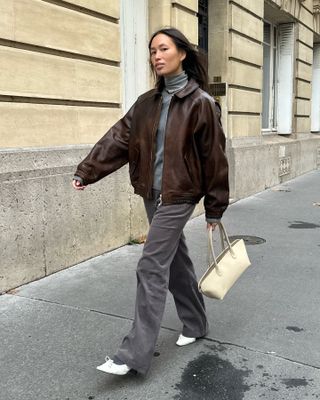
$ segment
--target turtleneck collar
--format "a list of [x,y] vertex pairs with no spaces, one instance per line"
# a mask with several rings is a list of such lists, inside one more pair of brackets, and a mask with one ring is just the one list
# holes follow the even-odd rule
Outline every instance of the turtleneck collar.
[[173,76],[168,77],[164,77],[165,86],[165,90],[170,94],[182,89],[187,85],[188,81],[188,77],[184,70],[180,74]]

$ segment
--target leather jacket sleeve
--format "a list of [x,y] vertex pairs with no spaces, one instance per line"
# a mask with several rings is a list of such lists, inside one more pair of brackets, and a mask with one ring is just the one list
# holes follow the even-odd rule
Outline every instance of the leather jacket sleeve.
[[198,118],[199,124],[197,128],[197,142],[199,153],[199,157],[201,161],[202,177],[204,184],[205,191],[204,204],[206,214],[206,218],[220,219],[228,206],[229,200],[228,163],[225,152],[225,146],[226,140],[220,120],[220,118],[216,110],[216,106],[213,99],[205,97],[202,101]]
[[114,125],[107,132],[94,146],[88,155],[78,166],[75,175],[82,178],[84,185],[92,184],[115,171],[124,165],[128,162],[128,145],[130,133],[132,116],[133,114],[134,104],[129,111]]

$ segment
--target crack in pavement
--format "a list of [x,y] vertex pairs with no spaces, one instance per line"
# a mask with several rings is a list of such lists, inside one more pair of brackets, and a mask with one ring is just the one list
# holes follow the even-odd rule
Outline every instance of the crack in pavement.
[[[272,357],[281,360],[286,361],[302,366],[308,367],[313,369],[320,370],[320,366],[318,366],[299,361],[282,356],[273,352],[269,352],[256,349],[230,342],[220,340],[215,338],[206,337],[202,339],[202,340],[214,343],[221,345],[225,345],[234,347],[246,350],[253,353],[256,353]],[[63,307],[70,308],[83,311],[91,312],[115,318],[129,321],[133,321],[133,319],[125,316],[120,315],[101,311],[88,308],[84,308],[71,305],[63,304],[55,301],[38,298],[23,296],[19,294],[8,294],[9,296],[18,297],[34,301],[37,301],[57,305]],[[179,333],[180,331],[176,329],[164,326],[160,328],[171,332],[175,332]]]

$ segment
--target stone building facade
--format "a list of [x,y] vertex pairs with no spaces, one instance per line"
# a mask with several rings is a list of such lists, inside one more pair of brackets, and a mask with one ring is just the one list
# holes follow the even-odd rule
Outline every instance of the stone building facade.
[[0,274],[0,292],[40,278],[143,236],[147,227],[141,200],[132,194],[126,166],[80,194],[71,188],[70,181],[75,167],[95,142],[128,108],[137,96],[150,87],[147,47],[149,34],[160,27],[170,25],[181,29],[193,43],[207,49],[209,74],[212,91],[221,103],[223,114],[223,123],[227,136],[230,170],[231,198],[238,199],[319,167],[320,157],[320,0],[206,0],[0,0],[0,241],[1,251]]
[[231,183],[232,195],[236,200],[319,167],[320,159],[320,70],[319,1],[307,0],[260,0],[256,1],[242,0],[231,1],[217,0],[209,3],[209,21],[212,25],[209,31],[209,69],[214,88],[219,86],[214,81],[221,81],[224,85],[225,93],[220,98],[229,145],[229,158],[232,165]]

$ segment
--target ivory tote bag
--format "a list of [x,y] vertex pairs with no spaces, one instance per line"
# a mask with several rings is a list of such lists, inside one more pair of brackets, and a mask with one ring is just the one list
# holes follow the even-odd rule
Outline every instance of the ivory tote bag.
[[[230,289],[245,270],[251,265],[246,249],[245,244],[243,239],[237,239],[231,243],[225,229],[224,225],[220,222],[218,225],[223,250],[216,258],[213,245],[213,237],[212,228],[208,229],[208,261],[209,267],[199,281],[198,286],[199,290],[206,296],[208,297],[222,300]],[[211,258],[213,262],[209,262]]]

